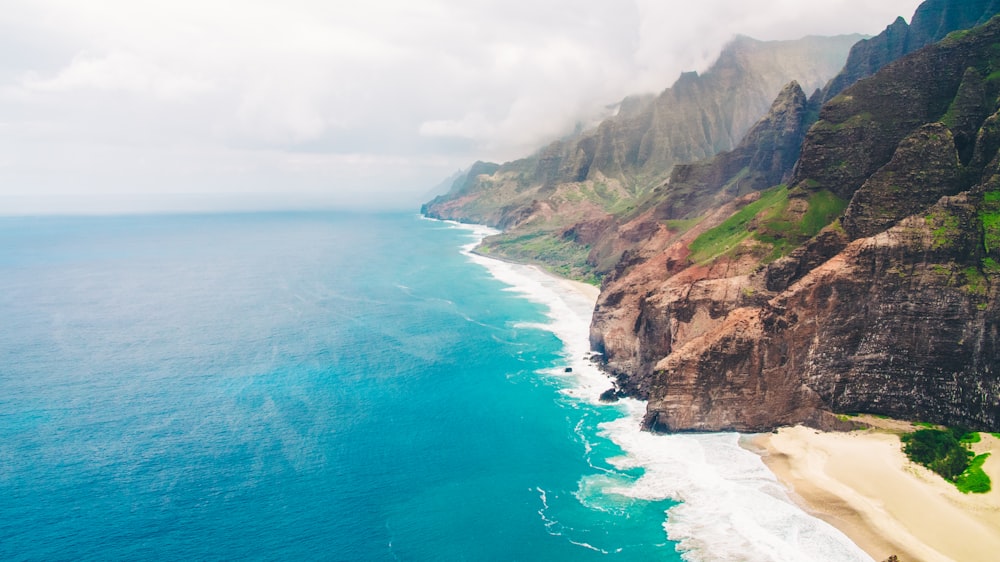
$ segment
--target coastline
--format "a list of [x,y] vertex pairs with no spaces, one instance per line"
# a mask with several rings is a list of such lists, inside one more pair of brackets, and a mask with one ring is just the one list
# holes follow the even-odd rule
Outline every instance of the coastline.
[[[661,522],[665,537],[676,544],[682,559],[689,561],[734,560],[752,561],[797,560],[831,561],[869,560],[863,551],[841,531],[797,505],[757,454],[741,446],[742,435],[733,433],[657,435],[640,430],[646,402],[626,397],[613,404],[601,404],[599,395],[613,385],[611,379],[590,361],[589,327],[599,288],[556,276],[535,266],[499,260],[472,252],[481,238],[499,231],[485,226],[442,221],[471,232],[473,241],[462,246],[463,253],[517,293],[548,308],[548,323],[531,326],[554,333],[564,344],[565,363],[541,374],[564,381],[560,393],[594,407],[613,409],[619,414],[614,419],[600,423],[598,435],[614,443],[623,454],[599,460],[615,468],[611,473],[602,467],[597,474],[581,474],[580,490],[598,487],[603,495],[631,500],[672,500],[679,503],[664,511]],[[591,455],[590,443],[583,442],[587,455]],[[626,476],[636,470],[642,471],[640,477]]]
[[781,429],[771,434],[747,435],[743,441],[745,447],[758,453],[802,508],[838,528],[878,562],[896,554],[902,562],[960,560],[965,561],[994,560],[1000,544],[1000,440],[989,434],[982,434],[982,440],[972,446],[976,453],[993,452],[983,467],[995,487],[987,494],[964,494],[933,472],[908,460],[902,451],[898,433],[913,430],[910,423],[865,417],[876,428],[840,433],[822,432],[801,426]]
[[[972,445],[975,453],[992,452],[983,467],[995,487],[987,494],[964,494],[930,470],[909,461],[902,452],[898,434],[916,429],[911,423],[868,416],[861,419],[874,429],[844,433],[822,432],[800,426],[766,434],[745,435],[725,434],[656,436],[637,430],[646,404],[628,398],[621,402],[627,413],[617,421],[606,424],[606,433],[628,456],[611,462],[621,469],[640,467],[647,473],[631,489],[619,490],[623,495],[653,499],[667,497],[685,502],[697,501],[697,495],[672,482],[679,472],[664,465],[682,461],[663,450],[681,441],[697,441],[706,447],[725,448],[727,436],[758,458],[767,473],[800,510],[840,531],[861,552],[880,562],[895,554],[900,561],[990,561],[1000,549],[1000,438],[982,433],[982,442]],[[517,270],[534,272],[533,277],[549,280],[550,286],[575,295],[590,307],[575,305],[574,320],[567,317],[566,310],[552,310],[552,317],[562,322],[574,321],[587,330],[591,312],[600,292],[597,287],[557,276],[534,265],[519,264],[472,252],[473,244],[466,248],[468,254],[518,290],[524,281],[504,277],[496,263]],[[586,331],[576,335],[564,328],[556,333],[572,351],[572,363],[578,377],[586,377],[586,384],[564,392],[590,402],[612,381],[594,367],[578,360],[590,350],[576,345],[586,340]],[[663,524],[669,538],[677,541],[691,559],[715,559],[727,553],[701,541],[702,529],[687,529],[687,505],[683,503],[667,513],[672,520]],[[767,477],[756,475],[762,480],[755,485],[768,496],[779,495],[767,489]],[[753,559],[746,551],[730,550],[727,554]],[[848,549],[842,554],[856,555]]]

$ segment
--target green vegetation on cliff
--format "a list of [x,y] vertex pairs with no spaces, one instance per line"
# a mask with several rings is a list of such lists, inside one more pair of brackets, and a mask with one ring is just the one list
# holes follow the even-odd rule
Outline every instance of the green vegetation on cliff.
[[808,207],[804,214],[789,213],[787,206],[779,216],[763,223],[755,235],[758,240],[771,244],[774,249],[765,261],[769,262],[784,256],[818,233],[837,218],[845,209],[847,202],[826,190],[809,193],[806,199]]
[[732,250],[752,235],[751,222],[775,220],[784,211],[788,203],[788,188],[784,184],[762,192],[757,200],[750,203],[719,225],[707,231],[694,240],[689,246],[692,262],[703,263],[724,255]]
[[[745,240],[751,238],[769,246],[769,251],[763,256],[762,263],[768,263],[787,254],[815,235],[832,222],[843,212],[847,202],[826,190],[809,193],[790,189],[783,184],[760,193],[760,198],[749,204],[718,226],[705,232],[690,244],[691,260],[697,263],[704,263],[731,252]],[[802,201],[806,207],[803,213]]]
[[935,208],[925,217],[925,221],[931,229],[933,240],[933,248],[938,249],[946,246],[956,239],[960,231],[961,226],[959,217],[940,208]]
[[1000,250],[1000,191],[991,191],[984,194],[981,209],[979,216],[984,232],[984,236],[983,240],[987,253],[993,251]]

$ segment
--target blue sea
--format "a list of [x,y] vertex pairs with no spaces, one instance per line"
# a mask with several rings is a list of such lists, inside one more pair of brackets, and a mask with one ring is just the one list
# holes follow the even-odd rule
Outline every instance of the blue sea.
[[833,528],[799,510],[756,455],[741,448],[736,434],[657,436],[637,431],[644,404],[631,400],[604,406],[595,398],[611,385],[588,360],[587,337],[591,299],[537,270],[471,256],[467,250],[489,231],[403,215],[329,213],[0,218],[0,559],[9,560],[536,560],[865,560],[864,554]]

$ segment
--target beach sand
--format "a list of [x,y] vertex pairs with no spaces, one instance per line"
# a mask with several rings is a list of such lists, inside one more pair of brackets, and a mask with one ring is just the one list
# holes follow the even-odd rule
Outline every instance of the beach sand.
[[600,288],[586,283],[563,278],[550,274],[549,274],[540,268],[535,268],[558,280],[562,286],[571,291],[575,292],[588,299],[591,303],[596,304],[600,292]]
[[964,494],[934,473],[909,461],[902,452],[898,433],[911,430],[905,422],[867,418],[876,428],[845,433],[826,433],[800,426],[748,437],[746,447],[761,453],[766,463],[802,507],[840,529],[878,562],[896,554],[901,562],[954,560],[966,562],[997,560],[1000,555],[1000,440],[990,434],[982,434],[982,441],[973,445],[975,453],[992,452],[984,467],[993,484],[993,490],[986,494]]

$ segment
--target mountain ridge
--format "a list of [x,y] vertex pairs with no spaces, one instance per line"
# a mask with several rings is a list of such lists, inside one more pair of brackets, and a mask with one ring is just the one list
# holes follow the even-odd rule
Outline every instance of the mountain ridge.
[[[702,220],[707,226],[670,245],[667,250],[607,281],[595,311],[591,342],[605,353],[608,371],[618,376],[621,391],[649,400],[646,427],[659,431],[714,430],[760,431],[802,422],[829,428],[841,422],[831,414],[862,411],[995,431],[1000,424],[997,323],[998,257],[991,221],[1000,200],[997,113],[1000,59],[1000,16],[969,32],[958,34],[890,64],[828,102],[804,141],[795,174],[787,185],[733,199],[729,212]],[[975,144],[964,164],[955,139],[973,123]],[[980,93],[980,103],[955,103],[971,89]]]
[[[845,425],[835,414],[862,411],[993,431],[1000,427],[1000,325],[997,306],[1000,289],[1000,23],[995,1],[926,0],[915,12],[912,26],[899,19],[878,36],[855,47],[842,71],[814,94],[789,80],[736,146],[703,160],[673,165],[639,192],[588,167],[584,182],[533,184],[530,179],[481,174],[466,192],[424,209],[431,215],[450,201],[453,215],[482,223],[483,214],[467,213],[482,198],[504,233],[488,240],[478,251],[514,260],[547,263],[559,274],[603,278],[591,328],[591,346],[603,354],[603,367],[618,383],[606,396],[630,395],[647,400],[646,428],[657,431],[761,431],[797,422],[827,428]],[[562,173],[564,162],[551,153],[544,174]],[[694,88],[697,76],[685,75],[674,86],[678,92]],[[864,77],[838,92],[838,78],[851,75]]]
[[729,43],[713,66],[703,74],[683,73],[675,83],[655,97],[630,97],[623,101],[618,115],[568,140],[555,141],[526,158],[502,164],[489,173],[471,174],[447,193],[422,206],[422,212],[430,217],[480,223],[500,228],[506,233],[486,241],[481,250],[496,256],[551,266],[556,272],[573,277],[596,280],[609,267],[588,262],[590,238],[580,232],[595,230],[587,224],[605,223],[612,215],[634,209],[656,186],[664,183],[675,164],[694,161],[732,148],[770,107],[776,95],[793,79],[813,90],[822,87],[842,66],[848,50],[859,36],[852,35],[829,38],[809,37],[793,41],[758,41],[741,35]]

